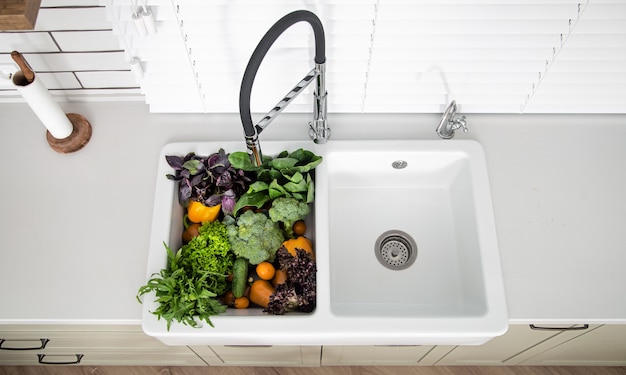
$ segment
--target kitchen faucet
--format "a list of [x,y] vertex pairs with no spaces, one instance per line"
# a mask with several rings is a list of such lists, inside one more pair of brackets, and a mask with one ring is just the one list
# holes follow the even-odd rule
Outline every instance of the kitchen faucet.
[[[315,81],[313,120],[309,124],[309,135],[315,143],[322,144],[326,142],[330,136],[330,129],[327,123],[327,107],[326,103],[327,95],[325,81],[325,44],[324,29],[318,17],[311,12],[304,10],[299,10],[288,14],[276,22],[267,32],[261,40],[250,58],[242,79],[239,100],[240,117],[242,122],[248,153],[253,164],[259,167],[262,163],[262,154],[258,136],[284,109],[293,99],[311,83]],[[315,41],[315,67],[277,104],[255,125],[253,125],[250,110],[250,100],[253,82],[259,67],[269,49],[275,41],[287,28],[300,21],[307,21],[313,29]]]
[[436,133],[443,139],[450,139],[455,136],[455,131],[462,128],[464,132],[468,131],[466,124],[466,116],[457,116],[456,112],[457,110],[456,101],[453,99],[451,103],[448,107],[444,113],[437,128],[436,129]]

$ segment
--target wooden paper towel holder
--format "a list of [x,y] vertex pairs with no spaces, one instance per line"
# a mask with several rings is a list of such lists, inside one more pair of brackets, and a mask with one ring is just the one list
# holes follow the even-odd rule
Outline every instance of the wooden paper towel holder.
[[[46,137],[49,144],[52,149],[60,153],[69,153],[77,151],[83,148],[89,141],[92,135],[92,129],[91,125],[85,117],[76,113],[65,113],[72,126],[72,131],[70,135],[64,138],[57,138],[52,135],[49,130],[46,133]],[[11,56],[18,65],[20,69],[13,77],[13,82],[18,86],[27,86],[35,80],[35,73],[25,59],[22,54],[17,51],[12,51]]]
[[46,138],[51,148],[60,153],[71,153],[80,150],[88,143],[91,138],[92,133],[92,129],[91,125],[85,117],[76,113],[66,113],[66,115],[72,124],[73,130],[69,137],[61,139],[56,139],[48,130],[46,133]]

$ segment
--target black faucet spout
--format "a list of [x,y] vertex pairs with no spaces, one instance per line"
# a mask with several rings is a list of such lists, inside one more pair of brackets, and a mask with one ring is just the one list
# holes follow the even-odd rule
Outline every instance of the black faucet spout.
[[[318,17],[310,11],[299,10],[288,14],[276,22],[265,34],[254,51],[249,61],[243,76],[239,98],[239,111],[250,156],[253,163],[260,166],[261,160],[261,154],[258,136],[263,129],[307,86],[312,82],[316,82],[317,88],[315,94],[316,98],[323,98],[324,103],[315,103],[314,123],[317,128],[325,128],[325,136],[331,130],[326,127],[326,109],[325,72],[324,65],[326,60],[325,53],[325,38],[323,26]],[[250,109],[250,99],[254,80],[262,61],[272,45],[282,33],[292,25],[302,21],[308,22],[313,29],[315,41],[315,68],[308,73],[303,80],[282,99],[257,125],[253,125]],[[310,129],[314,129],[312,124]]]

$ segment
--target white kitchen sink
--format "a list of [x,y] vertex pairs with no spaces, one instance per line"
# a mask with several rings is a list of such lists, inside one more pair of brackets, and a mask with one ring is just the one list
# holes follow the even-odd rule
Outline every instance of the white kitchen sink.
[[[283,150],[308,149],[325,158],[316,170],[316,196],[311,236],[315,245],[317,268],[317,307],[313,313],[267,316],[259,309],[233,310],[212,318],[215,328],[207,325],[195,329],[175,322],[167,332],[165,320],[160,321],[151,313],[156,307],[153,294],[144,295],[143,331],[170,345],[387,345],[480,344],[506,331],[508,322],[485,158],[481,147],[476,141],[433,141],[330,141],[324,145],[316,145],[311,142],[262,142],[264,154],[271,155]],[[243,151],[245,146],[243,142],[176,143],[164,146],[160,157],[148,265],[148,276],[166,266],[163,241],[178,249],[182,227],[182,209],[178,205],[174,183],[164,177],[171,172],[163,156],[171,154],[183,155],[191,151],[205,155],[223,148],[228,152]],[[411,246],[417,255],[409,266],[400,270],[387,268],[379,262],[375,250],[378,237],[389,230],[392,235],[380,244],[388,252],[381,257],[392,263],[402,263],[403,246]]]
[[448,317],[479,317],[488,313],[486,282],[499,282],[499,269],[488,264],[498,259],[494,228],[485,224],[491,223],[489,182],[479,169],[480,155],[475,143],[416,142],[386,143],[355,144],[327,155],[330,237],[331,307],[336,315],[364,316]]

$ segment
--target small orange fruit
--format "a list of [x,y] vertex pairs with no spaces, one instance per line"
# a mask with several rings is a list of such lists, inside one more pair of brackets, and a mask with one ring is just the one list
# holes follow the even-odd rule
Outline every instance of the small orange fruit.
[[256,272],[259,277],[264,280],[270,280],[273,278],[276,271],[274,266],[270,263],[266,261],[259,263],[256,267]]
[[277,285],[285,283],[287,279],[287,272],[284,270],[279,269],[278,271],[277,269],[274,278],[272,279],[272,283],[275,288]]
[[293,225],[292,229],[295,235],[298,236],[303,236],[305,233],[307,228],[305,223],[304,220],[297,220]]
[[233,306],[237,309],[245,309],[249,307],[249,304],[250,302],[248,297],[242,296],[243,297],[236,298],[234,301]]

